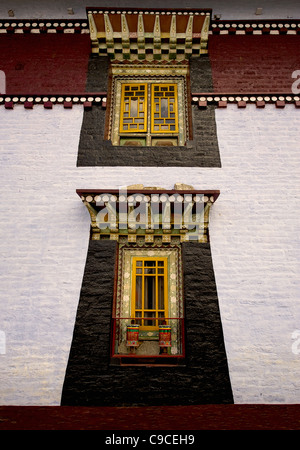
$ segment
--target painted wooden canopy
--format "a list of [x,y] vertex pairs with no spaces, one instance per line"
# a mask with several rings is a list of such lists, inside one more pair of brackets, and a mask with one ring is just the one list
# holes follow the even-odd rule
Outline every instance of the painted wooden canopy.
[[133,9],[125,8],[121,9],[113,8],[87,8],[87,12],[93,53],[109,56],[113,59],[146,60],[159,59],[184,59],[195,56],[208,53],[207,46],[211,15],[211,9],[147,9],[143,8]]
[[119,240],[121,236],[126,236],[127,242],[136,242],[138,236],[143,237],[146,243],[154,243],[156,237],[161,237],[163,242],[171,242],[174,238],[182,242],[189,240],[195,240],[199,242],[209,242],[209,216],[210,208],[220,195],[219,191],[203,191],[195,190],[189,186],[180,183],[175,185],[173,191],[155,187],[145,187],[141,185],[137,185],[118,190],[76,190],[88,210],[91,218],[91,239],[96,240],[104,238]]

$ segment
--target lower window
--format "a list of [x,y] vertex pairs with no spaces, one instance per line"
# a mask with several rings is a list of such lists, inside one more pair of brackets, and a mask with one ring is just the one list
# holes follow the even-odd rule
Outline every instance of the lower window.
[[135,257],[133,261],[132,305],[132,316],[141,331],[146,330],[154,331],[159,329],[159,325],[165,324],[165,320],[167,308],[168,293],[167,286],[167,258],[141,258]]
[[125,246],[119,250],[119,266],[116,298],[113,314],[112,341],[112,356],[120,359],[133,358],[158,358],[182,358],[184,354],[184,325],[181,264],[181,251],[180,246],[173,248],[157,248],[147,247],[140,249]]

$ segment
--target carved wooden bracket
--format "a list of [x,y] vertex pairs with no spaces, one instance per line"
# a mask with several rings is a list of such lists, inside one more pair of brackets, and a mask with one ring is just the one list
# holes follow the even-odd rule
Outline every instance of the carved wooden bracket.
[[111,7],[109,8],[87,8],[87,13],[92,44],[92,52],[110,56],[111,59],[124,60],[153,60],[183,59],[208,53],[207,46],[212,11],[208,9],[194,9],[186,8],[182,10],[174,9],[147,9],[143,8],[133,9],[125,8],[121,10]]

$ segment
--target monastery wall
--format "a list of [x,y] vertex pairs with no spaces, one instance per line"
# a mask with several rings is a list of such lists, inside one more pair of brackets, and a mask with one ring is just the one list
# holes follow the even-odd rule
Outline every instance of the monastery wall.
[[233,104],[216,110],[216,126],[222,168],[164,167],[76,167],[80,131],[83,118],[83,107],[78,105],[66,110],[61,104],[48,111],[39,105],[28,111],[21,105],[16,105],[12,111],[0,106],[1,238],[1,275],[0,358],[1,382],[0,403],[8,405],[59,405],[88,248],[90,219],[75,190],[82,188],[116,188],[140,182],[146,185],[173,188],[175,181],[191,184],[197,189],[219,189],[221,194],[211,210],[210,231],[212,255],[231,381],[235,403],[300,403],[298,367],[300,351],[299,309],[298,305],[299,291],[299,219],[299,110],[292,104],[280,109],[268,104],[263,110],[250,105],[242,109]]
[[[66,0],[12,1],[0,4],[0,255],[0,368],[1,376],[0,405],[60,405],[63,387],[90,243],[90,215],[76,193],[76,189],[114,189],[137,184],[172,189],[177,182],[192,185],[195,190],[220,190],[220,195],[210,211],[210,250],[217,292],[234,404],[300,404],[299,366],[300,354],[299,272],[300,100],[300,83],[293,78],[293,73],[300,70],[299,43],[299,2],[262,1],[263,15],[255,15],[255,5],[209,0],[202,6],[213,9],[213,15],[221,13],[221,21],[240,20],[258,21],[263,20],[288,22],[286,30],[278,28],[252,34],[246,27],[236,33],[225,28],[217,32],[218,22],[209,36],[208,55],[200,56],[200,64],[191,64],[192,101],[194,137],[200,138],[191,162],[180,149],[180,158],[172,165],[174,151],[164,148],[154,162],[149,152],[138,164],[135,148],[128,149],[127,156],[132,161],[116,160],[112,146],[107,145],[107,165],[99,159],[97,138],[103,143],[105,108],[99,103],[88,110],[77,101],[67,107],[54,101],[48,110],[41,102],[27,110],[23,99],[27,96],[53,97],[80,96],[85,92],[107,90],[108,69],[91,57],[91,44],[84,0],[73,0],[73,14],[68,13],[69,4]],[[267,103],[262,108],[250,101],[242,107],[229,97],[283,94],[286,104]],[[207,107],[197,107],[202,93],[227,95],[227,105],[209,102]],[[166,0],[164,8],[199,7],[198,2]],[[140,0],[116,0],[116,9],[125,6],[140,7]],[[97,272],[94,277],[89,263],[88,282],[98,287]],[[152,0],[151,8],[162,6],[158,0]],[[14,18],[8,18],[8,9],[14,9]],[[47,27],[46,19],[59,22]],[[213,155],[206,150],[213,147],[215,151]],[[197,311],[197,303],[188,306]],[[111,1],[105,0],[102,5],[111,5]],[[193,341],[190,348],[198,348]]]

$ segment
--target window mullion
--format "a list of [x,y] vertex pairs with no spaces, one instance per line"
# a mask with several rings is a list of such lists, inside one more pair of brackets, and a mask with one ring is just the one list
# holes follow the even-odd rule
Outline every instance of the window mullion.
[[147,146],[151,146],[151,116],[152,104],[151,85],[149,82],[147,85],[147,106],[148,104],[147,111],[147,129],[146,144]]
[[[158,317],[158,265],[156,260],[155,273],[155,317]],[[159,325],[158,320],[155,320],[155,326],[157,326]]]

